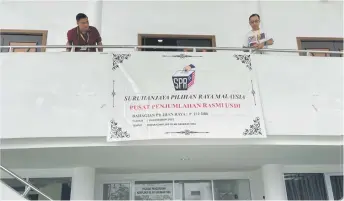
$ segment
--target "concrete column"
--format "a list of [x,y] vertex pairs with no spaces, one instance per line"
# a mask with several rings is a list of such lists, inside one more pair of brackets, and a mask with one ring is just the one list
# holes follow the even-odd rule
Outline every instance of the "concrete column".
[[90,25],[95,27],[98,29],[99,33],[101,33],[102,27],[102,16],[103,0],[88,0],[88,12],[85,14],[89,16]]
[[76,167],[78,168],[74,168],[73,173],[72,179],[71,194],[71,200],[94,200],[95,184],[95,170],[94,168],[86,167]]
[[283,166],[281,165],[271,164],[267,164],[262,167],[262,176],[264,185],[265,199],[268,200],[287,200],[287,197],[285,185],[283,170]]

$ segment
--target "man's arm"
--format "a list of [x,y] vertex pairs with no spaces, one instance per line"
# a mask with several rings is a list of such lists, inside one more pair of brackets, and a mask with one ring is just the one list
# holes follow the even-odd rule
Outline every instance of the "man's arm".
[[274,44],[274,40],[272,38],[264,42],[257,45],[256,47],[257,49],[261,49],[267,46],[273,45]]
[[[98,52],[103,52],[103,48],[101,47],[99,47],[98,50]],[[102,46],[103,45],[102,42],[97,42],[98,47],[99,46]]]
[[[245,48],[250,48],[250,44],[249,43],[250,39],[248,35],[249,34],[246,34],[244,40],[243,39],[243,43],[242,47]],[[242,50],[245,52],[249,52],[249,50]]]
[[[95,28],[96,42],[98,46],[102,46],[103,44],[102,43],[102,39],[97,29]],[[101,47],[99,47],[98,50],[98,52],[103,52],[103,48]]]
[[[67,33],[67,41],[66,45],[69,46],[73,45],[72,44],[72,36],[71,31],[70,29]],[[71,52],[71,48],[66,48],[67,53],[68,52]]]
[[265,42],[266,46],[273,45],[274,41],[272,38],[270,39],[269,40]]

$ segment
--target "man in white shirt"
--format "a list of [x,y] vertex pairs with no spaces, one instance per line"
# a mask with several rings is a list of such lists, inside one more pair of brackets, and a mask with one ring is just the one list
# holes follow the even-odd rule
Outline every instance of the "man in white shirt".
[[264,30],[260,29],[260,16],[257,14],[252,14],[249,18],[249,23],[252,29],[249,33],[247,33],[245,38],[244,47],[253,47],[257,49],[267,48],[268,46],[273,45],[274,41],[273,41],[272,37],[268,36],[266,32]]

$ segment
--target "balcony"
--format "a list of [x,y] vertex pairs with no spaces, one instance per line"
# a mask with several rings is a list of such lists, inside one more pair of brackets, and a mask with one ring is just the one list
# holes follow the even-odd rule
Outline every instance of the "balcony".
[[[245,51],[239,48],[218,48],[216,52],[198,52],[193,52],[155,52],[123,51],[96,53],[61,52],[57,53],[0,53],[0,60],[2,76],[1,89],[1,141],[2,163],[29,178],[54,177],[72,178],[72,199],[102,199],[109,183],[130,180],[130,186],[140,186],[140,181],[171,180],[177,184],[181,180],[206,180],[243,179],[249,186],[244,199],[285,198],[292,195],[286,194],[285,179],[289,183],[288,173],[319,173],[319,178],[325,176],[328,187],[330,174],[342,171],[342,95],[343,91],[342,58],[336,57],[291,56]],[[329,199],[335,195],[329,190]],[[92,192],[87,195],[77,192]],[[293,50],[280,50],[287,53]],[[86,181],[82,178],[94,178]],[[53,199],[60,199],[60,194]],[[185,74],[188,79],[184,82]]]
[[[342,128],[343,80],[342,73],[343,59],[336,57],[332,58],[269,54],[268,52],[297,52],[293,50],[265,50],[267,53],[263,54],[244,52],[239,48],[216,48],[217,52],[192,52],[182,53],[123,51],[96,53],[9,53],[0,55],[2,78],[1,92],[2,124],[1,138],[5,143],[23,138],[30,140],[47,139],[76,139],[97,138],[101,141],[118,141],[168,139],[173,140],[181,138],[187,140],[191,138],[223,139],[264,138],[294,136],[305,137],[339,137],[343,132]],[[175,72],[190,64],[196,65],[196,80],[192,90],[178,91],[171,81],[172,74],[166,77],[166,71]],[[186,104],[209,104],[201,108],[183,109],[183,94]],[[145,119],[144,115],[152,115],[156,113],[172,116],[164,118]],[[162,121],[176,128],[164,130],[162,125],[153,121]],[[154,98],[174,98],[176,102],[166,105],[163,99],[154,100]],[[116,134],[116,139],[110,138],[111,128],[122,130]],[[259,131],[251,132],[252,126],[256,126],[256,118],[259,118]],[[177,126],[169,123],[170,119],[178,119]],[[192,115],[188,117],[176,117],[176,109],[180,115]],[[213,115],[211,104],[223,104],[215,106]],[[141,48],[133,46],[121,46],[125,48]],[[211,122],[212,118],[217,118],[218,123]],[[143,108],[144,104],[156,108]],[[194,102],[192,95],[200,99]],[[52,46],[59,49],[64,46]],[[200,86],[199,82],[207,82]],[[163,106],[176,108],[167,109]],[[126,104],[122,99],[128,99]],[[139,97],[143,98],[139,104]],[[213,101],[219,98],[219,102]],[[194,51],[198,48],[192,47]],[[331,53],[343,54],[338,52]]]

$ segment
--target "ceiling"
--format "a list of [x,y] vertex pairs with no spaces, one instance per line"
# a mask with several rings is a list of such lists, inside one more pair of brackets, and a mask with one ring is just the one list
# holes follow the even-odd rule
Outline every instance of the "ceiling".
[[163,146],[115,146],[107,147],[55,148],[2,150],[1,151],[1,164],[9,168],[21,169],[28,168],[62,168],[88,166],[98,168],[97,171],[108,173],[117,173],[121,174],[134,173],[169,172],[205,172],[249,170],[256,169],[265,164],[291,164],[295,165],[304,164],[342,164],[343,152],[343,146],[298,146],[264,145],[239,146],[227,145],[220,146],[208,145],[191,145],[187,146],[177,145],[167,145]]

